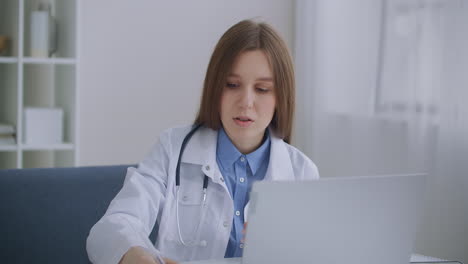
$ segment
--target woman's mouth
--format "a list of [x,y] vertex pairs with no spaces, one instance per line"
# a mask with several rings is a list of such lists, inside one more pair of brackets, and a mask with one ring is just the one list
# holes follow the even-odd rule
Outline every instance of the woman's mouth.
[[237,118],[233,118],[234,122],[238,125],[245,128],[246,127],[250,126],[254,121],[251,119],[247,117],[235,117]]

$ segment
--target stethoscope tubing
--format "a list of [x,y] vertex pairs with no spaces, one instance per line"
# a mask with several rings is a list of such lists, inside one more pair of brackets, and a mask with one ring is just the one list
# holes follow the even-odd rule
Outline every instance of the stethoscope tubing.
[[[187,144],[193,135],[203,124],[195,124],[189,133],[185,137],[182,143],[180,151],[176,168],[176,217],[178,233],[180,243],[185,246],[197,246],[197,243],[191,242],[193,243],[186,242],[182,237],[180,224],[179,217],[179,200],[180,178],[180,165],[183,153]],[[195,230],[195,234],[197,234],[199,229],[201,225],[203,208],[205,206],[207,193],[208,179],[207,175],[205,173],[203,183],[203,200],[201,206],[200,220]]]
[[[180,185],[180,166],[181,160],[187,144],[193,135],[202,125],[203,124],[195,124],[191,130],[185,137],[182,143],[180,150],[176,168],[176,186],[179,187]],[[204,188],[206,187],[204,181]]]

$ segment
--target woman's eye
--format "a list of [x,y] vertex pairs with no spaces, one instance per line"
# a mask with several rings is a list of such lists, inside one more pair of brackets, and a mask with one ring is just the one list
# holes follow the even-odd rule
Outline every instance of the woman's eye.
[[229,81],[226,85],[226,87],[231,88],[235,88],[239,86],[239,85],[235,83],[231,83]]
[[261,93],[265,93],[269,92],[269,89],[265,88],[259,88],[261,87],[255,89],[257,90],[257,91]]

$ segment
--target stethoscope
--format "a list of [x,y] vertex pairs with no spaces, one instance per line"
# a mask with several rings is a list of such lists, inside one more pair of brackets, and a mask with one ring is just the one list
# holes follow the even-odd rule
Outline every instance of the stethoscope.
[[[181,146],[179,155],[176,168],[176,217],[179,239],[180,243],[185,246],[197,246],[202,244],[200,243],[195,243],[194,241],[190,242],[183,239],[181,232],[179,217],[179,200],[180,178],[180,165],[182,156],[186,146],[189,141],[193,135],[203,124],[196,124],[191,130],[185,137],[183,141]],[[201,224],[202,220],[202,215],[203,209],[206,203],[207,190],[208,182],[208,177],[205,173],[203,183],[203,200],[201,205],[200,216],[199,222],[195,230],[195,235],[197,234]]]

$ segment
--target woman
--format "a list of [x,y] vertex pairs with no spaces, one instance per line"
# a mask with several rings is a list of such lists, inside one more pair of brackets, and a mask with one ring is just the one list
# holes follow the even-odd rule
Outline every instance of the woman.
[[[242,233],[248,210],[248,193],[254,181],[265,180],[301,180],[318,178],[318,171],[313,162],[297,149],[289,145],[295,104],[295,93],[293,65],[285,43],[268,24],[245,20],[231,27],[220,39],[210,60],[205,79],[200,109],[194,126],[169,129],[163,133],[149,155],[135,168],[129,168],[123,188],[111,203],[105,215],[91,230],[87,243],[87,250],[91,261],[97,263],[174,263],[183,260],[213,259],[227,257],[238,257],[242,255],[243,242]],[[160,224],[156,246],[151,243],[148,236],[156,222]],[[180,184],[176,180],[176,172],[180,155]],[[191,138],[182,143],[190,132]],[[182,144],[186,148],[181,155]]]

